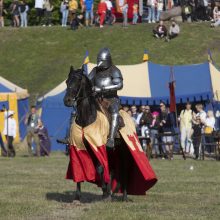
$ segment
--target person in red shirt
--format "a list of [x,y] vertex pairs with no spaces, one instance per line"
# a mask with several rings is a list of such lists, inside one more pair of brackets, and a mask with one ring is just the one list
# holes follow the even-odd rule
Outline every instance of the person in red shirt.
[[100,17],[100,28],[103,28],[103,24],[105,19],[107,8],[107,4],[106,6],[105,0],[101,0],[99,4],[98,5],[98,13]]

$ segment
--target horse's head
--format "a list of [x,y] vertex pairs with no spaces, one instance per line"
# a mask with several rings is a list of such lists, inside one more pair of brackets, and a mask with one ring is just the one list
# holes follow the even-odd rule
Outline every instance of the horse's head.
[[76,102],[80,99],[86,98],[90,92],[91,95],[92,91],[92,86],[90,81],[87,76],[86,77],[83,73],[83,68],[81,69],[74,70],[74,69],[71,65],[70,69],[70,73],[69,71],[68,79],[66,80],[67,90],[66,88],[66,93],[64,97],[64,102],[65,106],[70,107],[74,106],[75,101]]

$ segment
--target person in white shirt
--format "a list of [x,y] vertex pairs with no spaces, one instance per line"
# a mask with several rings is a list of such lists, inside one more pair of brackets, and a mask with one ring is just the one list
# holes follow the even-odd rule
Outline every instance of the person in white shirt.
[[41,24],[41,20],[43,15],[44,9],[44,0],[35,0],[36,17],[35,20],[36,18],[36,25],[40,25]]
[[14,112],[9,110],[10,111],[5,111],[5,118],[3,134],[5,135],[7,141],[8,149],[8,156],[10,157],[14,157],[16,153],[13,145],[13,141],[16,136],[17,125],[16,124],[16,120],[13,118]]
[[203,105],[202,104],[198,104],[195,106],[197,111],[196,117],[200,117],[202,123],[203,125],[206,119],[206,113],[203,109]]
[[210,110],[207,112],[207,116],[204,122],[204,123],[205,128],[204,131],[207,136],[205,136],[205,141],[207,145],[206,145],[206,149],[209,154],[213,152],[214,152],[214,139],[212,135],[211,135],[212,133],[215,129],[215,119],[213,111]]
[[192,128],[193,112],[191,108],[191,104],[188,102],[185,109],[181,111],[180,116],[180,122],[181,140],[181,145],[183,149],[187,153],[193,153],[192,146],[191,136],[192,132]]

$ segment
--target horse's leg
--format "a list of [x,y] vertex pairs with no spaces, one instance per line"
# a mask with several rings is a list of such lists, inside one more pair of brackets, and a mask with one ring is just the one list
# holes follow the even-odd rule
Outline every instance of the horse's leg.
[[81,197],[81,184],[82,183],[78,182],[77,181],[76,192],[74,200],[76,200],[80,201]]

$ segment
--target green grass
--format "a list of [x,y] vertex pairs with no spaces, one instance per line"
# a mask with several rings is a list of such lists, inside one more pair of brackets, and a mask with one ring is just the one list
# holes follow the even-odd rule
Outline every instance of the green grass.
[[108,46],[111,50],[115,64],[134,64],[142,62],[143,52],[145,48],[149,50],[150,54],[150,60],[157,63],[166,64],[190,64],[203,62],[207,60],[207,49],[210,48],[213,54],[213,57],[217,64],[220,64],[220,58],[219,54],[220,46],[220,28],[211,29],[208,23],[202,23],[200,24],[181,24],[181,36],[167,44],[161,40],[157,40],[152,37],[152,29],[154,25],[144,24],[143,25],[131,26],[127,29],[123,29],[118,25],[102,29],[96,28],[82,29],[74,32],[60,27],[31,27],[26,29],[2,28],[0,31],[0,46],[1,50],[0,63],[0,75],[29,90],[33,97],[44,94],[54,87],[66,78],[69,68],[71,64],[77,67],[81,66],[85,51],[88,50],[90,54],[90,60],[95,63],[97,53],[101,47]]
[[[101,201],[101,190],[92,184],[84,183],[82,188],[83,192],[82,203],[72,203],[75,186],[73,182],[64,179],[68,163],[68,158],[60,153],[53,153],[50,158],[32,158],[21,156],[21,155],[13,159],[4,158],[0,158],[0,219],[8,220],[25,219],[45,219],[49,220],[60,219],[84,219],[82,220],[104,219],[168,219],[220,219],[220,163],[217,161],[195,161],[188,159],[185,161],[175,156],[175,161],[152,160],[150,161],[159,179],[158,183],[148,192],[146,196],[128,196],[134,202],[123,203],[119,201],[110,203],[105,203]],[[195,166],[193,172],[189,169],[191,165]]]

